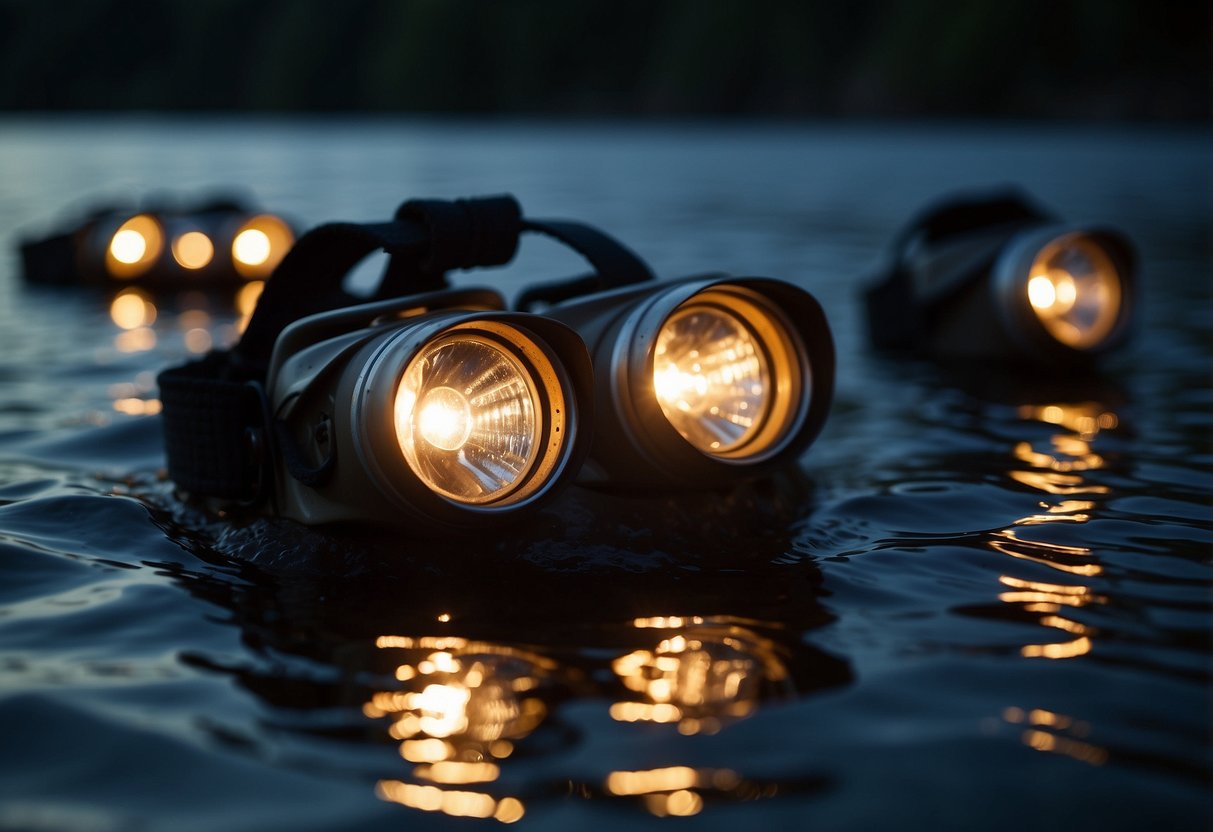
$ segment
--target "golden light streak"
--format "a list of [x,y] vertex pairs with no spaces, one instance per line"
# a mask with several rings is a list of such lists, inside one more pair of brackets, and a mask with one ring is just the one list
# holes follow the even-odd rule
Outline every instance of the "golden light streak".
[[1081,476],[1041,471],[1026,471],[1014,470],[1008,472],[1008,476],[1021,483],[1050,494],[1065,495],[1099,493],[1108,493],[1109,489],[1105,486],[1087,483]]
[[1094,594],[1087,586],[1062,585],[1037,581],[1026,580],[1004,575],[999,578],[1000,583],[1011,588],[1024,591],[1015,593],[1004,593],[999,599],[1012,603],[1023,602],[1045,602],[1070,606],[1083,606],[1093,603],[1106,603],[1106,597]]
[[616,771],[609,774],[605,784],[606,790],[615,795],[637,795],[655,792],[689,789],[697,785],[699,781],[699,775],[695,769],[683,765],[665,768],[637,771]]
[[415,740],[406,740],[400,744],[400,755],[409,762],[420,763],[433,763],[448,759],[455,752],[452,744],[444,740],[435,738],[428,738]]
[[156,399],[146,400],[132,397],[119,399],[113,402],[113,407],[115,411],[128,415],[156,415],[162,411],[162,403]]
[[516,798],[508,797],[498,800],[487,794],[460,790],[445,790],[435,786],[411,784],[396,780],[380,780],[376,785],[376,794],[380,799],[428,812],[438,812],[457,817],[494,818],[502,822],[511,823],[521,818],[524,814],[523,804]]
[[492,782],[500,776],[500,769],[496,764],[489,762],[469,762],[445,760],[436,762],[428,766],[419,766],[413,771],[417,777],[441,784],[466,784]]
[[461,649],[467,647],[468,643],[467,639],[446,636],[440,637],[431,637],[413,638],[405,636],[381,636],[376,639],[376,647],[382,648],[449,650]]
[[1092,648],[1092,643],[1089,637],[1085,636],[1074,641],[1060,644],[1026,645],[1021,649],[1021,656],[1033,658],[1062,659],[1072,658],[1084,655],[1090,652]]
[[1088,556],[1092,553],[1089,548],[1077,546],[1070,546],[1043,541],[1021,539],[1014,529],[1005,529],[995,533],[995,536],[1009,540],[1018,544],[1053,553],[1065,555]]
[[664,703],[656,704],[633,702],[618,702],[612,704],[609,709],[609,715],[617,721],[628,722],[648,721],[658,723],[667,723],[678,722],[682,717],[682,712],[677,706]]
[[[1006,540],[992,540],[988,543],[994,550],[1014,558],[1026,560],[1035,563],[1060,571],[1086,577],[1099,575],[1103,573],[1102,566],[1096,563],[1082,564],[1073,564],[1061,563],[1042,557],[1035,556],[1012,549]],[[1024,545],[1023,541],[1014,540],[1010,542]]]
[[1057,736],[1048,732],[1032,729],[1028,729],[1023,732],[1023,740],[1024,744],[1038,751],[1058,753],[1089,764],[1098,766],[1104,764],[1108,758],[1107,750],[1094,744]]

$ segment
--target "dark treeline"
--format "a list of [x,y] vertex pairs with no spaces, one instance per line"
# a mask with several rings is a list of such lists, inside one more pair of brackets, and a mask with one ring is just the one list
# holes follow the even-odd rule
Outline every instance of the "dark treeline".
[[262,0],[76,0],[0,0],[0,107],[10,110],[327,111],[604,115],[983,116],[1097,119],[1208,119],[1210,115],[1210,11],[1208,2],[1134,2],[1130,0],[855,0],[832,2],[622,0],[606,3],[536,0]]

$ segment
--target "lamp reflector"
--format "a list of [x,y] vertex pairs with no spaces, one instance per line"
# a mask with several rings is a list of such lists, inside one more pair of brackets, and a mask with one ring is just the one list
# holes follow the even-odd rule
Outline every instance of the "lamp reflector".
[[755,337],[740,319],[721,308],[691,302],[679,308],[668,318],[658,334],[654,362],[654,388],[662,411],[673,427],[699,451],[710,454],[734,451],[754,437],[770,410],[770,380],[769,361]]
[[204,233],[200,231],[188,231],[177,237],[172,244],[172,254],[177,263],[185,269],[194,270],[206,267],[212,260],[214,253],[214,246],[210,238]]
[[271,214],[261,214],[251,218],[238,229],[232,240],[231,252],[233,265],[240,275],[250,279],[267,276],[273,271],[294,243],[294,234],[286,222]]
[[1120,317],[1123,291],[1121,277],[1109,254],[1097,241],[1083,234],[1070,234],[1050,241],[1037,254],[1030,269],[1026,288],[1028,303],[1047,332],[1058,341],[1074,349],[1088,349],[1098,346],[1111,332]]
[[130,218],[121,224],[111,238],[106,250],[106,265],[108,273],[117,278],[129,278],[136,277],[149,269],[159,257],[163,244],[163,233],[158,222],[150,216],[141,214]]
[[456,502],[471,504],[495,503],[508,497],[525,481],[538,461],[544,419],[534,375],[514,354],[495,341],[481,335],[459,332],[439,338],[424,347],[406,367],[395,398],[394,419],[397,442],[409,466],[428,488]]

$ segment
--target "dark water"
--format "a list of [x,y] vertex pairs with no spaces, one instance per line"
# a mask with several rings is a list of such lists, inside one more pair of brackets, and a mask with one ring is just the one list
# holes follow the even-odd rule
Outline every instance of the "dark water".
[[[0,122],[0,772],[0,830],[385,829],[473,825],[444,815],[490,815],[548,829],[699,824],[711,828],[1204,828],[1210,820],[1211,276],[1213,157],[1208,133],[953,127],[784,128],[344,124],[40,123]],[[724,493],[646,499],[573,490],[523,531],[477,544],[319,532],[277,522],[207,518],[176,502],[163,476],[159,430],[155,412],[154,372],[234,333],[230,299],[168,295],[125,315],[107,296],[34,291],[20,284],[12,241],[81,197],[197,187],[239,182],[303,222],[384,218],[402,198],[514,191],[533,215],[573,215],[619,234],[667,276],[717,269],[789,278],[822,298],[839,344],[839,397],[825,434],[788,476]],[[1145,260],[1143,325],[1134,344],[1098,377],[1059,384],[1021,376],[959,379],[931,366],[876,358],[863,347],[854,291],[898,226],[919,205],[953,187],[1019,182],[1069,217],[1109,220],[1133,234]],[[545,242],[529,242],[511,270],[462,280],[516,288],[581,269],[576,259]]]

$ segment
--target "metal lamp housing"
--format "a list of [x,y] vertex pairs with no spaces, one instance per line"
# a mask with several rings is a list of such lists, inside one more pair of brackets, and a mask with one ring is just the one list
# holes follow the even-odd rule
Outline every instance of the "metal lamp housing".
[[[548,316],[568,324],[584,338],[592,353],[595,376],[595,433],[590,458],[583,467],[581,481],[592,484],[631,485],[642,487],[710,487],[768,473],[798,457],[821,431],[833,394],[835,356],[832,338],[821,307],[809,293],[782,281],[754,277],[700,276],[663,284],[630,286],[561,304],[545,311]],[[752,429],[745,444],[717,452],[703,451],[677,430],[663,411],[655,387],[654,368],[661,330],[680,309],[717,308],[737,320],[766,354],[770,398],[763,421]]]
[[[443,295],[436,304],[429,295],[369,304],[306,317],[286,328],[275,345],[267,385],[268,405],[277,427],[274,481],[279,513],[308,524],[353,521],[414,525],[417,530],[465,531],[503,522],[543,503],[575,472],[588,447],[592,389],[590,360],[583,341],[566,326],[539,316],[501,311],[504,302],[491,290],[469,290]],[[393,418],[403,377],[413,360],[429,346],[445,338],[490,344],[527,373],[538,400],[536,448],[526,470],[502,497],[481,502],[450,498],[430,487],[406,460]]]

